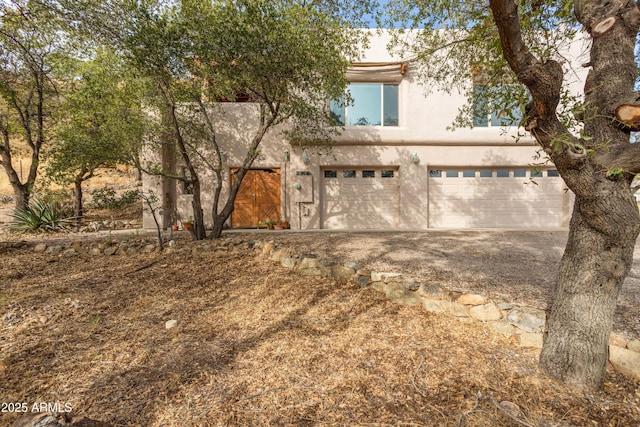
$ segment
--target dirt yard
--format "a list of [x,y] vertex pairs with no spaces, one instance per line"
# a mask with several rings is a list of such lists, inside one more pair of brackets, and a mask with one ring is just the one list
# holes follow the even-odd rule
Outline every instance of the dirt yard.
[[[300,276],[240,246],[228,251],[205,252],[194,255],[164,254],[60,257],[6,244],[0,256],[0,393],[3,403],[52,404],[71,409],[74,419],[85,417],[115,426],[301,425],[554,426],[640,426],[640,385],[610,370],[604,390],[594,394],[576,393],[543,376],[537,366],[537,351],[522,348],[479,323],[468,323],[419,309],[393,305],[373,289],[333,279]],[[519,298],[544,305],[555,266],[543,263],[558,257],[565,233],[552,233],[527,240],[520,235],[494,235],[494,245],[489,232],[474,232],[462,239],[454,233],[382,234],[271,234],[275,240],[297,242],[321,257],[345,257],[381,270],[400,269],[430,281],[489,293],[495,298]],[[622,304],[636,304],[618,327],[636,334],[638,306],[636,283],[632,277]],[[0,411],[0,425],[10,425],[21,414]],[[420,248],[430,254],[425,261],[418,258]],[[166,321],[177,320],[176,326],[167,330]],[[177,245],[198,245],[182,238]],[[247,236],[233,234],[233,238],[247,240]]]

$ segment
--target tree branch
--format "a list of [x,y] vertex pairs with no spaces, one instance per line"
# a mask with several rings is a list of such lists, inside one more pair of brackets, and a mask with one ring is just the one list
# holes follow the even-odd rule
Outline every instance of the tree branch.
[[[585,158],[581,153],[570,152],[572,147],[583,146],[579,139],[572,135],[568,130],[557,118],[556,109],[559,104],[563,78],[563,71],[561,66],[558,62],[551,60],[543,63],[530,53],[524,41],[516,3],[512,0],[490,0],[490,5],[499,34],[504,56],[512,70],[516,73],[518,80],[528,88],[532,97],[532,101],[527,107],[525,128],[532,133],[538,142],[551,157],[554,162],[558,160],[566,163],[583,162]],[[561,136],[568,142],[560,145],[555,143]]]
[[627,173],[636,174],[640,173],[640,143],[630,144],[624,146],[618,145],[596,151],[594,158],[596,163],[607,170],[620,169]]

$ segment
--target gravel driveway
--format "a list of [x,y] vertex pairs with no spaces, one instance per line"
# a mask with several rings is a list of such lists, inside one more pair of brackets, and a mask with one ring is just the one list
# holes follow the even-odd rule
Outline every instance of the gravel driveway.
[[[374,271],[399,272],[419,280],[439,283],[453,290],[464,290],[482,294],[496,300],[502,300],[545,309],[549,304],[555,277],[568,235],[567,231],[546,231],[461,230],[457,231],[383,232],[274,232],[252,236],[295,246],[308,253],[324,258],[339,261],[353,261]],[[640,337],[640,319],[638,315],[640,306],[640,249],[637,244],[632,269],[624,284],[619,300],[615,329],[628,335]]]

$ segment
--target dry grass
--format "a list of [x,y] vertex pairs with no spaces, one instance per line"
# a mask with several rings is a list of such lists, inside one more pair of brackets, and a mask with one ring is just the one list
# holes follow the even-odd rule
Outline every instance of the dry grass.
[[[574,392],[542,376],[537,367],[535,351],[519,348],[512,341],[496,335],[488,327],[389,303],[375,290],[332,279],[298,276],[245,249],[222,253],[206,252],[194,256],[153,254],[127,257],[61,258],[18,250],[0,254],[0,275],[3,279],[0,298],[0,348],[5,370],[0,369],[0,393],[4,401],[27,402],[45,401],[72,402],[74,413],[120,426],[292,425],[563,426],[640,426],[640,386],[611,371],[603,391],[593,395]],[[516,403],[519,412],[510,415],[502,401]],[[0,424],[7,425],[16,415],[0,413]],[[173,318],[179,324],[168,331],[163,324]],[[21,316],[13,326],[8,320],[10,312]]]
[[[84,186],[84,192],[88,195],[91,190],[107,187],[113,187],[117,188],[122,187],[135,186],[135,171],[125,166],[115,168],[104,168],[97,171],[96,176],[89,180]],[[12,164],[20,177],[21,166],[23,182],[28,173],[31,162],[31,157],[17,157],[13,159]],[[0,169],[0,196],[12,196],[14,193],[4,169]],[[39,171],[38,184],[42,181],[45,166],[41,165]],[[48,188],[54,190],[59,190],[61,187],[51,183]]]

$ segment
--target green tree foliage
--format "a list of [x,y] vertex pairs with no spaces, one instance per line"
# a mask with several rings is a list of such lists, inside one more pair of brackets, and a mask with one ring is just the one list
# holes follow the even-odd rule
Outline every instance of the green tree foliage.
[[[57,15],[43,2],[13,0],[0,2],[0,157],[2,166],[13,188],[16,198],[16,208],[26,209],[37,177],[42,147],[50,140],[52,123],[52,112],[59,104],[60,81],[58,72],[68,60],[68,49],[62,23]],[[15,144],[21,142],[31,159],[31,165],[26,178],[22,180],[12,163],[18,149]]]
[[[344,22],[326,13],[315,5],[292,1],[253,0],[249,1],[184,1],[165,8],[157,4],[138,5],[133,11],[123,42],[133,62],[154,81],[161,101],[159,105],[180,158],[186,166],[186,175],[172,174],[194,188],[194,217],[197,238],[204,238],[204,220],[201,211],[201,171],[208,168],[216,177],[212,215],[213,237],[219,237],[224,223],[231,213],[235,197],[246,171],[260,155],[260,146],[266,133],[285,121],[289,126],[287,137],[294,143],[328,141],[331,119],[326,108],[326,100],[340,95],[346,84],[345,75],[355,43],[354,35],[344,29]],[[259,121],[246,148],[246,155],[237,173],[227,201],[219,200],[227,171],[215,131],[221,112],[211,101],[234,100],[239,92],[249,96]]]
[[82,216],[82,183],[93,176],[97,168],[122,164],[136,164],[143,136],[147,123],[141,100],[143,85],[124,65],[119,57],[109,50],[99,49],[91,60],[79,61],[69,70],[65,97],[61,102],[54,139],[48,151],[47,176],[60,184],[74,183],[75,195],[75,214],[78,221]]
[[[597,389],[603,385],[608,357],[608,341],[614,317],[617,295],[631,267],[634,246],[640,229],[640,218],[630,184],[640,169],[640,148],[630,140],[631,131],[640,129],[638,95],[634,88],[638,73],[634,53],[640,20],[640,12],[635,2],[612,2],[597,0],[516,2],[512,0],[491,0],[487,3],[438,0],[418,3],[403,1],[389,2],[389,23],[419,29],[412,33],[398,33],[396,47],[412,54],[423,71],[423,80],[441,89],[466,91],[472,104],[471,80],[490,86],[504,85],[498,102],[519,101],[526,113],[522,125],[536,139],[548,161],[553,162],[575,197],[568,242],[563,256],[549,313],[546,336],[541,356],[541,367],[546,373],[580,389]],[[574,72],[563,51],[567,44],[583,36],[590,42],[589,58],[583,66],[589,69],[582,100],[570,97],[563,85]],[[457,124],[471,124],[472,109],[462,110]],[[520,84],[520,89],[505,84]]]

